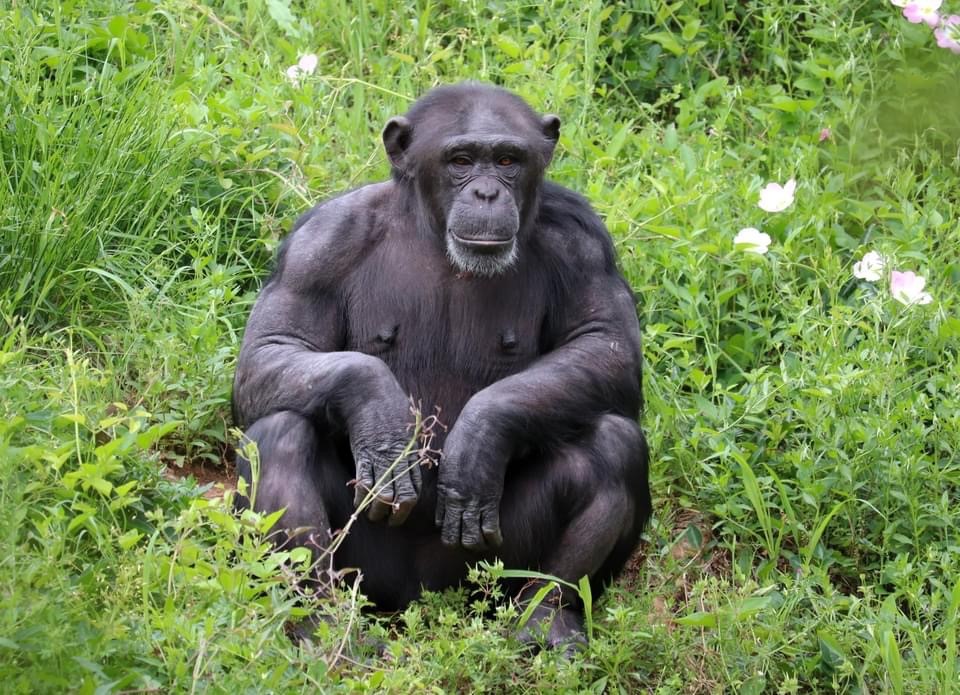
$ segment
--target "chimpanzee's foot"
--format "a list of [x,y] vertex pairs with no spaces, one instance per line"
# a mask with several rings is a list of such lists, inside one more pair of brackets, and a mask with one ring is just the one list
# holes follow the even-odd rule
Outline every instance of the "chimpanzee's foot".
[[560,603],[558,592],[554,592],[535,607],[528,621],[519,631],[516,636],[519,642],[530,649],[537,650],[545,648],[553,650],[560,650],[563,655],[568,658],[585,649],[588,643],[584,630],[583,616],[579,608]]
[[284,626],[284,630],[289,639],[297,645],[302,647],[305,642],[309,642],[313,640],[314,634],[319,624],[325,620],[314,613],[306,617],[298,619],[290,619]]
[[[315,634],[321,623],[327,623],[333,631],[337,630],[335,623],[327,617],[314,613],[306,617],[288,621],[284,626],[285,633],[292,642],[303,649],[311,649],[315,642]],[[374,657],[383,657],[386,653],[388,643],[384,641],[363,633],[356,642],[352,643],[352,648],[348,649],[348,653],[354,660],[365,662]]]

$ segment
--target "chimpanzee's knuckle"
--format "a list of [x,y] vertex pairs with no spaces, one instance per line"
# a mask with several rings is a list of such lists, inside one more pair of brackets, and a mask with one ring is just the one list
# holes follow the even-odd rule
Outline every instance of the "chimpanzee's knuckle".
[[480,551],[485,549],[486,547],[480,535],[471,533],[470,535],[464,534],[462,541],[463,547],[471,551]]
[[418,495],[415,489],[407,483],[406,485],[397,488],[395,498],[395,502],[402,504],[414,504],[418,499]]
[[456,547],[460,545],[460,522],[458,517],[453,517],[449,512],[443,526],[441,536],[442,543],[446,546],[451,547]]
[[368,520],[376,522],[381,521],[389,515],[391,508],[391,504],[378,498],[375,498],[368,509],[367,514]]

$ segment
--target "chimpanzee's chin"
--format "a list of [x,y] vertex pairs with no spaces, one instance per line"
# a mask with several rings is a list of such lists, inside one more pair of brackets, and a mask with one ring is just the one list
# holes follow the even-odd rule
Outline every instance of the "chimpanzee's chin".
[[466,243],[455,234],[448,232],[446,237],[447,241],[447,255],[452,264],[458,271],[484,277],[493,277],[501,274],[514,265],[518,256],[515,238],[500,243],[476,244]]

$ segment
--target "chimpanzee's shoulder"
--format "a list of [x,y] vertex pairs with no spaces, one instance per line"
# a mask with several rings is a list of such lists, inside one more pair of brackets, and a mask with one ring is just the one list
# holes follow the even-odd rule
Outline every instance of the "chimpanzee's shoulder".
[[574,264],[585,270],[594,271],[601,270],[609,272],[615,268],[615,253],[612,239],[602,220],[585,197],[570,189],[550,181],[545,181],[540,192],[540,206],[537,221],[537,233],[546,248],[553,249],[565,264]]
[[393,209],[396,196],[394,184],[390,181],[362,186],[319,203],[298,218],[278,251],[274,277],[299,285],[321,283],[342,278],[354,268],[383,237],[389,223],[389,210]]

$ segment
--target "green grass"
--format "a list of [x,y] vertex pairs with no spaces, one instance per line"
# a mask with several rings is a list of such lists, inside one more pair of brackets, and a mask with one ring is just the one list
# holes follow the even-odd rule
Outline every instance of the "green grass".
[[[890,3],[720,2],[452,3],[89,0],[13,4],[0,13],[0,679],[11,692],[517,691],[522,692],[950,692],[958,678],[957,632],[960,621],[960,100],[960,57],[936,47],[928,27],[908,24]],[[381,126],[431,85],[469,78],[501,83],[564,121],[551,177],[588,195],[614,234],[623,270],[636,291],[644,334],[646,412],[656,513],[639,556],[594,609],[591,650],[567,663],[554,654],[520,655],[509,636],[521,612],[498,601],[497,569],[476,572],[477,591],[429,595],[397,616],[366,614],[355,577],[347,577],[338,600],[320,602],[294,589],[304,558],[269,552],[263,538],[274,519],[236,515],[192,482],[163,474],[166,466],[220,467],[232,444],[228,391],[244,321],[279,241],[299,213],[324,196],[388,176],[378,137]],[[854,279],[851,267],[869,249],[926,278],[932,304],[905,306],[891,298],[888,283]],[[314,646],[299,650],[284,635],[284,624],[313,610],[328,614]],[[761,187],[796,178],[797,200],[784,212],[766,214],[756,205]],[[735,232],[750,225],[773,237],[769,253],[758,257],[732,246]],[[283,72],[307,51],[320,56],[317,71],[293,87]]]

